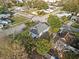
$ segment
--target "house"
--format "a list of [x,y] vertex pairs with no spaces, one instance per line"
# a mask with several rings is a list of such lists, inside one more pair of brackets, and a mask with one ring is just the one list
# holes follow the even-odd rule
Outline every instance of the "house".
[[17,3],[20,3],[18,2],[23,3],[23,0],[16,0]]
[[37,38],[41,37],[44,33],[48,32],[48,31],[50,27],[47,23],[41,22],[39,22],[39,23],[32,27],[31,27],[30,31],[31,35],[33,38]]
[[70,20],[75,21],[77,21],[77,16],[72,16],[70,19]]
[[29,1],[33,1],[31,0],[16,0],[17,3],[21,3]]
[[11,20],[8,18],[10,18],[10,14],[1,14],[0,17],[0,28],[3,28],[4,26],[9,24],[10,22],[11,24]]
[[10,16],[10,14],[0,14],[0,18],[9,18]]
[[61,34],[64,35],[60,38],[59,39],[55,44],[55,49],[56,49],[61,52],[64,51],[69,51],[70,50],[76,53],[77,54],[79,54],[79,40],[75,37],[73,33],[67,32]]
[[0,24],[6,24],[11,23],[11,20],[9,20],[10,16],[10,14],[1,14],[0,17]]
[[24,11],[24,7],[16,7],[18,6],[14,7],[14,11],[12,12],[16,12],[14,13]]
[[45,54],[45,59],[60,59],[56,56],[52,56],[48,54],[46,56]]
[[7,19],[0,19],[0,24],[7,24],[11,23],[11,20]]
[[63,11],[56,14],[59,18],[62,18],[64,16],[69,17],[67,16],[71,16],[71,13],[68,13]]
[[62,0],[43,0],[46,2],[55,2],[60,1]]

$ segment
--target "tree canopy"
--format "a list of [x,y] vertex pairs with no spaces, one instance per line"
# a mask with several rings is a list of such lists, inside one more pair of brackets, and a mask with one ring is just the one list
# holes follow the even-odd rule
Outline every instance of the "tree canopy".
[[78,13],[79,11],[79,0],[70,0],[66,2],[63,7],[63,10],[71,12],[75,12]]
[[51,47],[51,44],[48,40],[44,39],[40,40],[40,38],[37,42],[36,40],[36,50],[39,54],[44,55],[48,53]]
[[64,16],[61,18],[61,19],[63,23],[65,23],[69,20],[68,17]]
[[28,7],[32,8],[43,9],[47,9],[48,8],[48,4],[45,2],[41,0],[31,0],[33,1],[28,1],[27,3]]
[[48,23],[49,23],[53,31],[54,32],[58,32],[58,31],[62,24],[58,17],[57,16],[49,15],[48,19]]

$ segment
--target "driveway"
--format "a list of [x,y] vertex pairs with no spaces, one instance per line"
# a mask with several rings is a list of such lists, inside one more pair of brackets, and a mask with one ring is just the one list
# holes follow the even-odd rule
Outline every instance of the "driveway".
[[4,37],[12,34],[17,34],[23,31],[24,28],[26,27],[25,24],[21,24],[12,28],[6,29],[4,30],[0,29],[0,37]]

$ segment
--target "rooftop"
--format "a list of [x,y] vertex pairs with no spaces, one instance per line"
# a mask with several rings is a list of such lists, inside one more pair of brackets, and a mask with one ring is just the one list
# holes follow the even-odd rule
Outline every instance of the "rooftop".
[[[36,33],[34,34],[39,34],[49,27],[49,25],[45,23],[39,22],[41,23],[39,23],[31,28],[31,32]],[[35,29],[35,30],[34,31],[34,29]]]
[[11,15],[9,14],[0,14],[0,18],[4,17],[2,18],[7,18]]

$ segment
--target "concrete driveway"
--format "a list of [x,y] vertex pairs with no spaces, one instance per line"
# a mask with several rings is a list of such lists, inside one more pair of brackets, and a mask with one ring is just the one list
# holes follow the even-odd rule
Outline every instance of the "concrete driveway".
[[17,34],[23,31],[24,28],[26,27],[25,24],[21,24],[12,28],[6,29],[4,30],[0,29],[0,37],[4,37],[12,34]]

